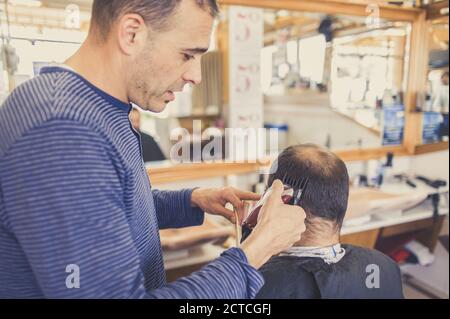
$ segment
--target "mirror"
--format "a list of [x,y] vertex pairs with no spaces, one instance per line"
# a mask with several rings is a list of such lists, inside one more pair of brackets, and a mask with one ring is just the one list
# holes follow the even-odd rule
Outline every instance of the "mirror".
[[264,121],[266,127],[278,127],[288,131],[282,133],[287,135],[280,144],[280,150],[288,145],[300,143],[314,143],[334,150],[372,148],[389,145],[402,145],[405,116],[403,99],[407,83],[409,44],[411,27],[409,23],[384,20],[370,21],[365,17],[280,10],[264,9],[264,47],[261,53],[261,83],[264,96]]

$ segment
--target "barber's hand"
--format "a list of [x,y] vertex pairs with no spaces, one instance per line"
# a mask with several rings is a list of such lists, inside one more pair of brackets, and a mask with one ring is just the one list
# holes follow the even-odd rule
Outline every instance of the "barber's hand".
[[191,202],[193,207],[198,207],[209,214],[222,216],[236,224],[236,220],[234,211],[230,210],[225,207],[227,203],[231,203],[238,214],[239,220],[241,224],[246,213],[246,206],[244,201],[256,201],[260,199],[260,195],[250,192],[241,191],[231,187],[223,187],[225,188],[211,189],[204,189],[200,188],[193,191]]
[[265,205],[263,206],[259,215],[258,224],[246,240],[241,247],[247,257],[250,264],[257,269],[261,267],[267,260],[292,246],[300,240],[303,233],[306,229],[305,222],[306,215],[303,209],[298,206],[288,205],[284,204],[281,197],[284,190],[283,183],[277,179],[272,186],[272,192]]

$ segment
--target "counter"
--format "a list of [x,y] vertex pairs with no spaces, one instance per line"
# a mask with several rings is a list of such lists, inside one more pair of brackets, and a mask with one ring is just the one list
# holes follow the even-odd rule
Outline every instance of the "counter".
[[[368,221],[349,226],[344,225],[341,234],[341,242],[369,248],[374,248],[377,242],[386,238],[412,232],[422,232],[424,236],[424,242],[432,251],[435,247],[438,235],[444,219],[449,214],[448,187],[439,191],[441,195],[441,202],[439,210],[439,218],[433,219],[433,208],[430,200],[428,199],[418,206],[408,210],[400,214],[395,211],[382,214],[387,217],[381,218],[372,216]],[[164,253],[165,265],[169,281],[173,281],[180,277],[188,275],[194,271],[198,270],[209,262],[219,257],[222,252],[226,250],[223,246],[219,246],[208,244],[191,250],[187,250],[183,252],[178,252],[180,258],[174,258],[177,253]],[[435,191],[430,190],[430,195]]]

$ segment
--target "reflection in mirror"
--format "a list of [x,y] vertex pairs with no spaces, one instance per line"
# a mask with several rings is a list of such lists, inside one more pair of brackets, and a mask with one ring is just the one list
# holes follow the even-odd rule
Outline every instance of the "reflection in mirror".
[[405,89],[404,72],[407,32],[406,27],[395,27],[365,32],[358,35],[348,36],[336,39],[333,44],[333,51],[331,81],[331,106],[337,110],[354,118],[358,123],[378,131],[381,131],[381,112],[384,106],[403,103],[403,93]]
[[410,30],[410,24],[379,20],[370,22],[365,18],[349,16],[330,16],[316,13],[294,12],[283,10],[265,10],[265,26],[264,47],[261,56],[262,89],[265,95],[265,117],[266,127],[288,127],[286,142],[290,144],[303,143],[313,143],[325,146],[335,150],[378,147],[382,145],[402,145],[403,141],[404,111],[403,98],[406,87]]

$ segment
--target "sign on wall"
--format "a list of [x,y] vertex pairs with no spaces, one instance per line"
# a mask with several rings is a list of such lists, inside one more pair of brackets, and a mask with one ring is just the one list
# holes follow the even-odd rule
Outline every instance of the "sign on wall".
[[405,107],[402,105],[395,105],[383,109],[383,117],[382,122],[383,132],[382,139],[383,137],[382,146],[397,146],[403,144],[405,123]]
[[[263,127],[263,96],[261,86],[261,51],[263,47],[263,35],[264,31],[263,16],[263,10],[254,8],[231,6],[229,12],[229,22],[230,30],[229,34],[230,48],[230,80],[229,125],[230,128],[253,129],[257,130]],[[254,144],[250,146],[256,148],[264,142]]]
[[423,122],[422,139],[422,143],[426,144],[429,143],[435,143],[441,141],[441,127],[444,120],[443,116],[439,113],[435,112],[423,112]]
[[[263,97],[261,89],[261,72],[260,68],[261,58],[261,52],[263,45],[263,10],[252,8],[233,6],[229,10],[230,28],[230,109],[229,127],[247,128],[246,126],[257,128],[263,127]],[[245,114],[245,120],[241,114]]]

